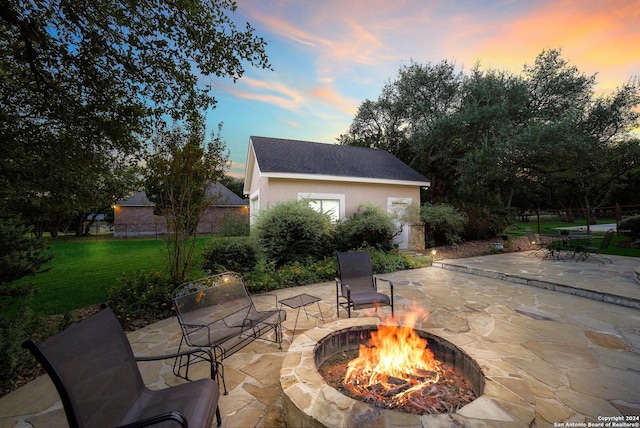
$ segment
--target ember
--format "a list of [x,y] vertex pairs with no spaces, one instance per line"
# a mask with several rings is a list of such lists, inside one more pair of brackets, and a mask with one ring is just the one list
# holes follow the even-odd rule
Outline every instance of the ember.
[[427,340],[419,336],[413,328],[415,319],[408,318],[405,326],[395,325],[382,325],[372,332],[368,341],[360,346],[357,356],[355,351],[347,352],[327,360],[320,368],[320,372],[328,383],[347,395],[376,406],[417,414],[454,412],[476,398],[468,381],[449,366],[437,360],[428,346]]

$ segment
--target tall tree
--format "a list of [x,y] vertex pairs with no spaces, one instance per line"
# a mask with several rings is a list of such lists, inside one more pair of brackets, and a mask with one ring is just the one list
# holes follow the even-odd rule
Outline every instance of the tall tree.
[[127,0],[114,2],[106,0],[0,0],[0,141],[0,211],[15,211],[24,201],[40,197],[43,217],[61,203],[70,204],[69,210],[79,212],[88,192],[87,183],[100,182],[111,174],[113,163],[120,166],[137,161],[144,143],[155,129],[162,127],[165,121],[194,119],[205,109],[215,106],[211,81],[217,77],[236,80],[244,74],[244,65],[269,68],[264,42],[248,24],[239,30],[230,16],[236,9],[236,3],[226,0]]
[[205,143],[204,120],[190,121],[186,129],[177,127],[170,130],[161,130],[154,140],[155,152],[148,158],[145,185],[148,198],[155,203],[155,214],[165,216],[169,233],[167,240],[167,247],[169,255],[169,272],[175,286],[184,281],[188,269],[191,265],[199,221],[203,212],[214,203],[218,195],[211,194],[210,189],[211,185],[222,178],[228,166],[228,155],[225,144],[220,135],[222,124],[218,126],[218,133],[213,135],[210,141]]
[[551,205],[578,203],[587,211],[601,203],[637,164],[637,142],[628,131],[638,125],[639,86],[637,79],[632,79],[608,97],[595,94],[595,76],[585,75],[563,58],[560,50],[550,49],[542,52],[531,66],[525,66],[520,76],[497,70],[482,71],[476,65],[469,75],[455,72],[453,65],[445,61],[435,65],[412,64],[401,68],[397,79],[385,85],[378,100],[363,102],[347,134],[339,137],[341,144],[360,145],[388,150],[432,180],[431,201],[481,204],[486,207],[510,207],[515,199],[518,205],[546,200]]
[[455,174],[451,161],[459,157],[464,150],[455,138],[455,124],[450,119],[451,115],[459,109],[462,74],[455,71],[455,65],[446,61],[440,63],[423,65],[413,62],[399,70],[397,79],[385,85],[380,96],[376,102],[366,101],[362,103],[348,133],[339,137],[339,143],[349,145],[358,145],[387,150],[418,171],[428,171],[432,182],[431,192],[434,200],[444,199],[449,190],[447,186]]

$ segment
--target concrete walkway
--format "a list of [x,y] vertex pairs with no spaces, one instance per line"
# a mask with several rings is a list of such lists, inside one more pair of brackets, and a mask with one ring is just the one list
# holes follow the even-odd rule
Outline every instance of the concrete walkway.
[[[480,398],[474,412],[483,417],[483,427],[552,427],[556,424],[595,422],[611,417],[640,414],[640,310],[640,286],[634,272],[640,259],[612,257],[613,263],[604,265],[592,260],[584,262],[543,260],[531,251],[435,262],[433,267],[381,275],[395,282],[397,315],[417,304],[430,313],[421,323],[421,329],[442,337],[464,350],[481,365],[493,397],[499,397],[499,406],[488,410]],[[224,427],[283,427],[280,371],[292,333],[286,331],[282,351],[273,342],[257,341],[225,360],[226,382],[229,394],[220,399]],[[0,399],[0,427],[66,427],[64,413],[54,388],[46,375]],[[155,355],[176,350],[181,333],[174,317],[129,334],[135,354]],[[277,291],[280,300],[304,292],[323,298],[320,305],[326,321],[338,319],[335,304],[335,284],[331,282]],[[173,376],[170,364],[140,363],[145,381],[156,389],[182,382]],[[317,319],[301,316],[296,334],[321,324]],[[517,411],[524,402],[535,408],[535,415]],[[292,310],[284,326],[292,328],[295,314]],[[371,316],[371,311],[354,311],[353,316]],[[207,376],[206,367],[200,367],[200,376]],[[347,317],[342,310],[339,318]]]

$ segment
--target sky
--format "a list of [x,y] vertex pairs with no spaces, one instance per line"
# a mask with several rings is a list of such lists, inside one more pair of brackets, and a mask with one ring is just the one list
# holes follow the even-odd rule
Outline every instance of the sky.
[[241,30],[247,21],[267,43],[266,51],[273,71],[246,67],[244,76],[235,83],[222,79],[212,81],[218,106],[206,114],[209,132],[215,130],[219,122],[223,122],[222,135],[230,152],[231,165],[229,175],[243,178],[250,136],[258,136],[330,143],[335,143],[340,134],[346,133],[362,101],[378,99],[385,84],[395,79],[400,68],[411,63],[434,64],[447,60],[464,72],[479,64],[481,69],[495,69],[520,74],[525,65],[533,65],[536,56],[546,49],[561,49],[563,58],[587,75],[596,74],[597,90],[603,94],[610,93],[634,76],[640,77],[640,0],[380,0],[237,0],[238,10],[231,16]]

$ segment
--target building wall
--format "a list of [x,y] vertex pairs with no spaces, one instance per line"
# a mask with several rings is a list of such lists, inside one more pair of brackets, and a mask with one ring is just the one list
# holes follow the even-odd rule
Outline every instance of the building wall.
[[[269,208],[280,202],[299,199],[299,195],[315,195],[319,194],[344,195],[345,206],[344,211],[344,217],[351,217],[362,204],[371,203],[380,207],[383,211],[388,212],[390,208],[390,200],[403,200],[413,203],[420,203],[420,190],[419,186],[367,183],[341,182],[317,180],[287,179],[260,177],[254,175],[252,190],[254,196],[259,195],[258,204],[252,204],[252,216],[256,215],[256,205],[261,209]],[[415,249],[424,249],[423,231],[418,227],[413,227],[409,225],[405,225],[408,229],[401,248]]]
[[[372,203],[387,211],[388,198],[398,198],[411,199],[418,203],[420,199],[420,191],[418,186],[405,186],[385,184],[367,183],[340,182],[316,180],[299,180],[270,178],[268,188],[268,203],[270,207],[278,202],[298,199],[298,194],[302,193],[317,194],[345,194],[345,215],[349,218],[362,204]],[[266,201],[263,195],[262,202]],[[261,208],[266,207],[261,204]]]
[[[167,235],[167,229],[165,217],[153,215],[153,207],[145,206],[116,206],[114,209],[114,237],[137,237]],[[224,221],[235,220],[248,222],[249,216],[249,208],[245,206],[241,207],[215,207],[205,211],[199,223],[198,232],[204,234],[212,234],[217,232]]]

